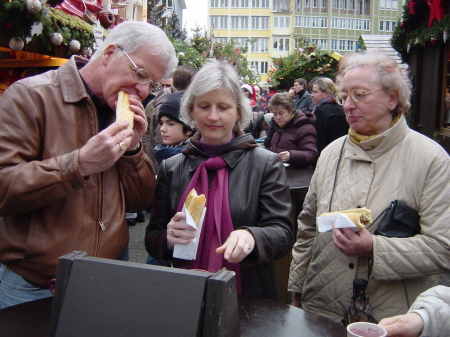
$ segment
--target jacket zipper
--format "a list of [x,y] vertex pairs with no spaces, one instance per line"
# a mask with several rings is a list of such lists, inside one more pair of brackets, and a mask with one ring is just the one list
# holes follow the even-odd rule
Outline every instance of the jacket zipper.
[[100,182],[99,205],[99,215],[100,213],[99,221],[99,225],[102,231],[106,231],[106,227],[102,220],[103,208],[103,184],[104,172],[101,172],[100,175]]

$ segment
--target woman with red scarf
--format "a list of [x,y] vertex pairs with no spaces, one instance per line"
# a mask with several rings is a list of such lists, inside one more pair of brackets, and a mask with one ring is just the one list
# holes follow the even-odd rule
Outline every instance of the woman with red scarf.
[[[181,153],[162,162],[159,170],[156,191],[152,208],[152,217],[146,231],[146,250],[163,264],[192,269],[200,269],[216,272],[223,268],[235,271],[238,292],[247,295],[276,299],[276,288],[273,261],[282,257],[289,252],[293,239],[290,221],[291,203],[286,174],[279,156],[258,146],[252,136],[242,132],[253,116],[250,107],[240,89],[237,72],[228,63],[211,60],[195,75],[190,86],[184,95],[181,107],[181,118],[188,124],[198,130],[190,139],[186,147]],[[173,259],[173,249],[176,244],[186,245],[194,238],[193,229],[184,223],[186,216],[182,210],[187,194],[194,187],[199,194],[205,194],[207,204],[195,260]]]

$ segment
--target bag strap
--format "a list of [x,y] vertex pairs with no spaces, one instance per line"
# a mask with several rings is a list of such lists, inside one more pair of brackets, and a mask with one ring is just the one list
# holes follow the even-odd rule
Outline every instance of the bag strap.
[[375,220],[371,222],[372,223],[365,228],[368,228],[378,221],[381,217],[382,216],[389,210],[394,206],[394,201],[393,201],[391,202],[390,202],[389,206],[384,209],[376,218]]
[[347,140],[348,136],[346,137],[345,137],[341,147],[337,163],[335,173],[334,179],[331,196],[330,195],[329,207],[328,212],[331,212],[331,206],[334,193],[336,185],[338,170],[342,155],[346,140]]

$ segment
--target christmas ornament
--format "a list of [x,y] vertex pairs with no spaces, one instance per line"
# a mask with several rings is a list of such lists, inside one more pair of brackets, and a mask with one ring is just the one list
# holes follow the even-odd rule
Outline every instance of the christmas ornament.
[[80,42],[77,40],[71,40],[69,43],[69,47],[70,51],[75,52],[79,51],[81,47]]
[[41,2],[38,0],[27,0],[26,3],[27,11],[32,14],[35,14],[39,12],[41,8]]
[[107,29],[111,27],[115,22],[115,18],[113,14],[110,12],[106,10],[102,10],[97,13],[97,18],[100,22],[103,28]]
[[437,44],[438,43],[438,39],[434,36],[431,36],[430,40],[433,45]]
[[91,56],[92,54],[92,49],[88,47],[87,48],[86,46],[82,48],[81,51],[81,55],[86,56]]
[[50,42],[54,45],[61,45],[62,41],[63,43],[63,38],[61,34],[57,32],[54,32],[50,39]]
[[17,37],[14,37],[10,39],[9,44],[9,48],[15,52],[22,50],[24,46],[24,42],[21,38]]
[[443,39],[444,43],[446,43],[448,39],[449,35],[449,34],[448,30],[444,30],[443,35]]

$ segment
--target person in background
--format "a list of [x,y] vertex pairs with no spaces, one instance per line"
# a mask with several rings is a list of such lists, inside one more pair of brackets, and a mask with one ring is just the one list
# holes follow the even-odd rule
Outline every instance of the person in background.
[[172,89],[173,84],[173,80],[172,76],[167,78],[163,79],[160,81],[161,87],[157,92],[150,92],[146,99],[143,100],[142,103],[145,109],[147,107],[150,102],[163,94],[168,90],[171,92],[175,91]]
[[[216,272],[224,267],[235,272],[238,292],[242,294],[276,299],[275,275],[272,262],[282,257],[289,251],[292,241],[290,222],[291,200],[285,171],[278,156],[258,146],[252,136],[242,132],[252,116],[250,106],[241,92],[237,72],[229,63],[210,59],[195,75],[183,98],[181,108],[181,119],[198,130],[190,139],[183,152],[161,162],[155,195],[152,207],[152,218],[146,230],[145,240],[147,252],[163,264],[192,269],[200,269]],[[199,238],[199,244],[195,260],[183,260],[172,257],[175,244],[185,245],[194,238],[191,227],[185,223],[185,213],[181,211],[187,195],[195,187],[197,194],[206,194],[206,213]]]
[[265,148],[278,154],[283,162],[299,168],[310,168],[314,166],[318,157],[316,141],[316,131],[313,124],[315,119],[314,114],[293,109],[293,101],[291,96],[287,93],[278,93],[273,96],[270,101],[268,107],[273,116],[267,135],[264,141]]
[[[294,246],[288,289],[294,293],[293,304],[339,322],[348,311],[352,298],[354,278],[369,279],[366,291],[376,320],[406,312],[409,306],[421,292],[444,281],[445,275],[450,269],[450,241],[449,230],[450,206],[450,157],[443,148],[431,139],[409,128],[404,117],[410,108],[411,82],[407,72],[391,57],[381,52],[372,51],[347,55],[341,60],[339,65],[337,101],[343,105],[350,128],[347,136],[341,137],[323,150],[316,166],[298,221],[297,241]],[[418,213],[420,217],[420,234],[406,238],[388,237],[373,234],[379,225],[378,221],[359,231],[348,228],[336,228],[326,232],[318,232],[316,218],[323,213],[365,207],[369,209],[374,220],[394,200],[402,201]]]
[[244,84],[241,86],[241,90],[243,91],[245,97],[250,101],[250,105],[253,112],[259,112],[262,110],[258,103],[257,104],[257,99],[256,92],[252,84]]
[[450,336],[450,287],[442,286],[436,286],[420,294],[412,305],[407,314],[382,319],[379,324],[385,328],[388,332],[387,336],[414,337],[425,337],[429,336],[438,337],[446,337]]
[[256,100],[257,104],[261,107],[262,111],[264,111],[266,105],[266,101],[264,93],[260,85],[254,85],[254,87],[256,95]]
[[300,110],[304,112],[310,112],[312,111],[314,107],[314,103],[308,91],[308,84],[306,80],[302,78],[299,78],[294,81],[295,98],[294,99],[294,109],[296,110]]
[[343,107],[337,103],[335,98],[336,92],[336,87],[332,80],[324,77],[321,77],[316,79],[312,87],[311,96],[315,105],[313,112],[316,119],[314,124],[317,132],[317,144],[319,155],[326,146],[336,139],[347,134],[349,128]]
[[158,166],[161,164],[162,160],[169,158],[176,154],[180,153],[187,143],[189,138],[193,133],[193,129],[182,121],[180,119],[180,101],[184,94],[184,91],[177,91],[177,92],[170,94],[165,102],[160,107],[158,117],[162,139],[163,143],[156,146],[155,149],[155,155],[158,162]]
[[[126,21],[113,28],[89,61],[79,56],[74,56],[58,69],[17,81],[6,90],[0,101],[0,122],[3,126],[0,131],[0,183],[0,309],[25,302],[51,296],[48,286],[50,280],[56,277],[58,258],[73,251],[84,251],[87,255],[119,260],[126,249],[129,238],[128,227],[125,220],[125,211],[144,209],[152,200],[155,183],[155,173],[152,165],[142,148],[141,139],[146,129],[145,113],[141,101],[147,97],[150,90],[157,88],[160,80],[173,71],[177,62],[173,45],[161,29],[143,22]],[[135,113],[133,129],[126,121],[115,121],[115,110],[119,90],[130,94],[130,109]]]
[[160,106],[164,103],[170,94],[176,91],[185,91],[189,85],[192,78],[196,71],[191,67],[184,65],[179,65],[172,75],[173,81],[173,85],[171,88],[167,88],[157,97],[145,108],[145,112],[148,124],[148,128],[143,138],[144,149],[156,168],[158,165],[154,152],[155,146],[162,143],[162,138],[159,130],[160,126],[157,116],[158,116]]
[[293,87],[291,87],[288,92],[290,96],[291,96],[294,100],[296,95],[295,88]]

